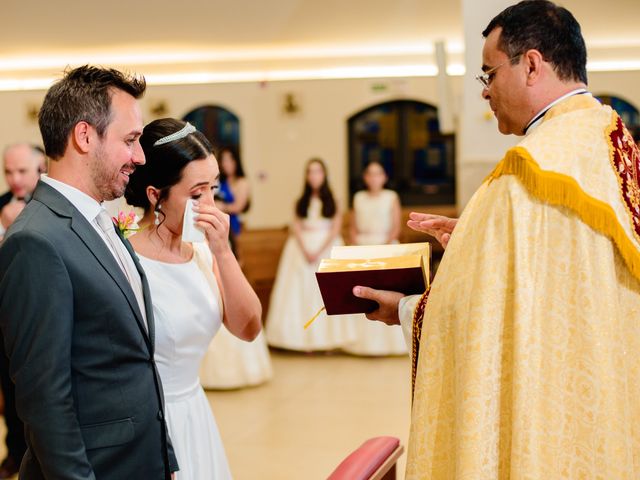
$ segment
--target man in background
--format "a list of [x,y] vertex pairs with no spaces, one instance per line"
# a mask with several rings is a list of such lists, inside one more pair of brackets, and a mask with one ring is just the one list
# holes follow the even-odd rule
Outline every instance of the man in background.
[[[17,143],[6,148],[3,155],[4,172],[9,191],[0,196],[0,238],[25,206],[36,186],[45,165],[45,157],[42,151],[35,147],[26,143]],[[4,400],[4,414],[7,431],[6,439],[7,455],[0,464],[0,480],[12,477],[18,472],[21,461],[26,449],[24,434],[24,426],[17,414],[15,403],[15,387],[9,376],[8,360],[5,353],[4,343],[0,337],[0,384]]]
[[45,171],[45,156],[39,148],[26,143],[17,143],[6,148],[3,155],[4,172],[9,191],[0,196],[0,234],[4,233],[9,226],[25,206],[37,184],[41,173]]

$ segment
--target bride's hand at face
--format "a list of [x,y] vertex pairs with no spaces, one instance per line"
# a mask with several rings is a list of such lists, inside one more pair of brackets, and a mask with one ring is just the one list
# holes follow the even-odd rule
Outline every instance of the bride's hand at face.
[[223,253],[231,252],[229,240],[229,234],[230,224],[229,215],[223,212],[214,205],[209,203],[200,202],[193,208],[197,214],[195,221],[197,227],[204,231],[210,249],[214,257]]

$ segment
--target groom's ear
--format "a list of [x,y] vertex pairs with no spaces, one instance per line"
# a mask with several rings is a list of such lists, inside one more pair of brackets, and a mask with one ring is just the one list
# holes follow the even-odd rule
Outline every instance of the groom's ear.
[[96,133],[94,128],[91,125],[84,121],[79,121],[74,127],[71,132],[71,137],[70,142],[77,151],[84,154],[88,153],[90,149],[90,146],[93,141],[91,137]]

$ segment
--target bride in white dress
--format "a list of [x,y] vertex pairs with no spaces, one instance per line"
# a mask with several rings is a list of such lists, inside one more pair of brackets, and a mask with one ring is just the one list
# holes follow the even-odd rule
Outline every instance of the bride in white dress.
[[321,294],[316,281],[315,272],[321,259],[328,258],[332,246],[344,243],[339,234],[342,222],[342,216],[338,210],[327,179],[326,167],[320,159],[312,159],[307,164],[305,175],[305,187],[303,193],[296,206],[296,216],[293,223],[292,232],[284,246],[272,292],[265,330],[269,345],[285,349],[308,352],[338,349],[354,339],[353,325],[343,316],[328,316],[323,313],[307,330],[302,327],[323,305]]
[[[383,188],[388,179],[383,165],[376,161],[371,161],[362,173],[366,189],[358,192],[354,195],[353,206],[353,212],[350,225],[350,242],[355,245],[373,245],[397,243],[400,232],[401,208],[397,192]],[[378,322],[367,320],[364,314],[351,316],[356,332],[356,338],[354,342],[345,346],[344,350],[350,354],[375,356],[390,355],[402,355],[407,353],[408,349],[402,332],[402,328],[398,325],[391,326]]]
[[[231,474],[216,422],[198,376],[200,364],[211,340],[223,323],[237,338],[251,341],[261,332],[261,307],[258,299],[242,273],[228,243],[229,217],[214,206],[213,193],[218,183],[219,169],[210,144],[204,136],[189,124],[175,119],[160,119],[147,125],[140,140],[146,159],[146,164],[138,167],[131,177],[125,194],[128,204],[144,209],[140,232],[131,237],[131,242],[145,270],[150,286],[156,328],[155,345],[155,359],[163,384],[168,428],[179,465],[175,480],[210,480],[231,479]],[[202,243],[182,242],[183,223],[186,201],[191,198],[197,201],[195,223],[205,234],[207,240]]]

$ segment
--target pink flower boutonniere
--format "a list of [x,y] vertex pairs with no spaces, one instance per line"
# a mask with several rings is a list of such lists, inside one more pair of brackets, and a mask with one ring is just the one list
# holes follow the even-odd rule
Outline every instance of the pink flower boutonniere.
[[133,210],[127,213],[120,211],[117,217],[112,217],[114,223],[124,238],[128,238],[133,233],[140,230],[140,228],[137,223],[139,219]]

